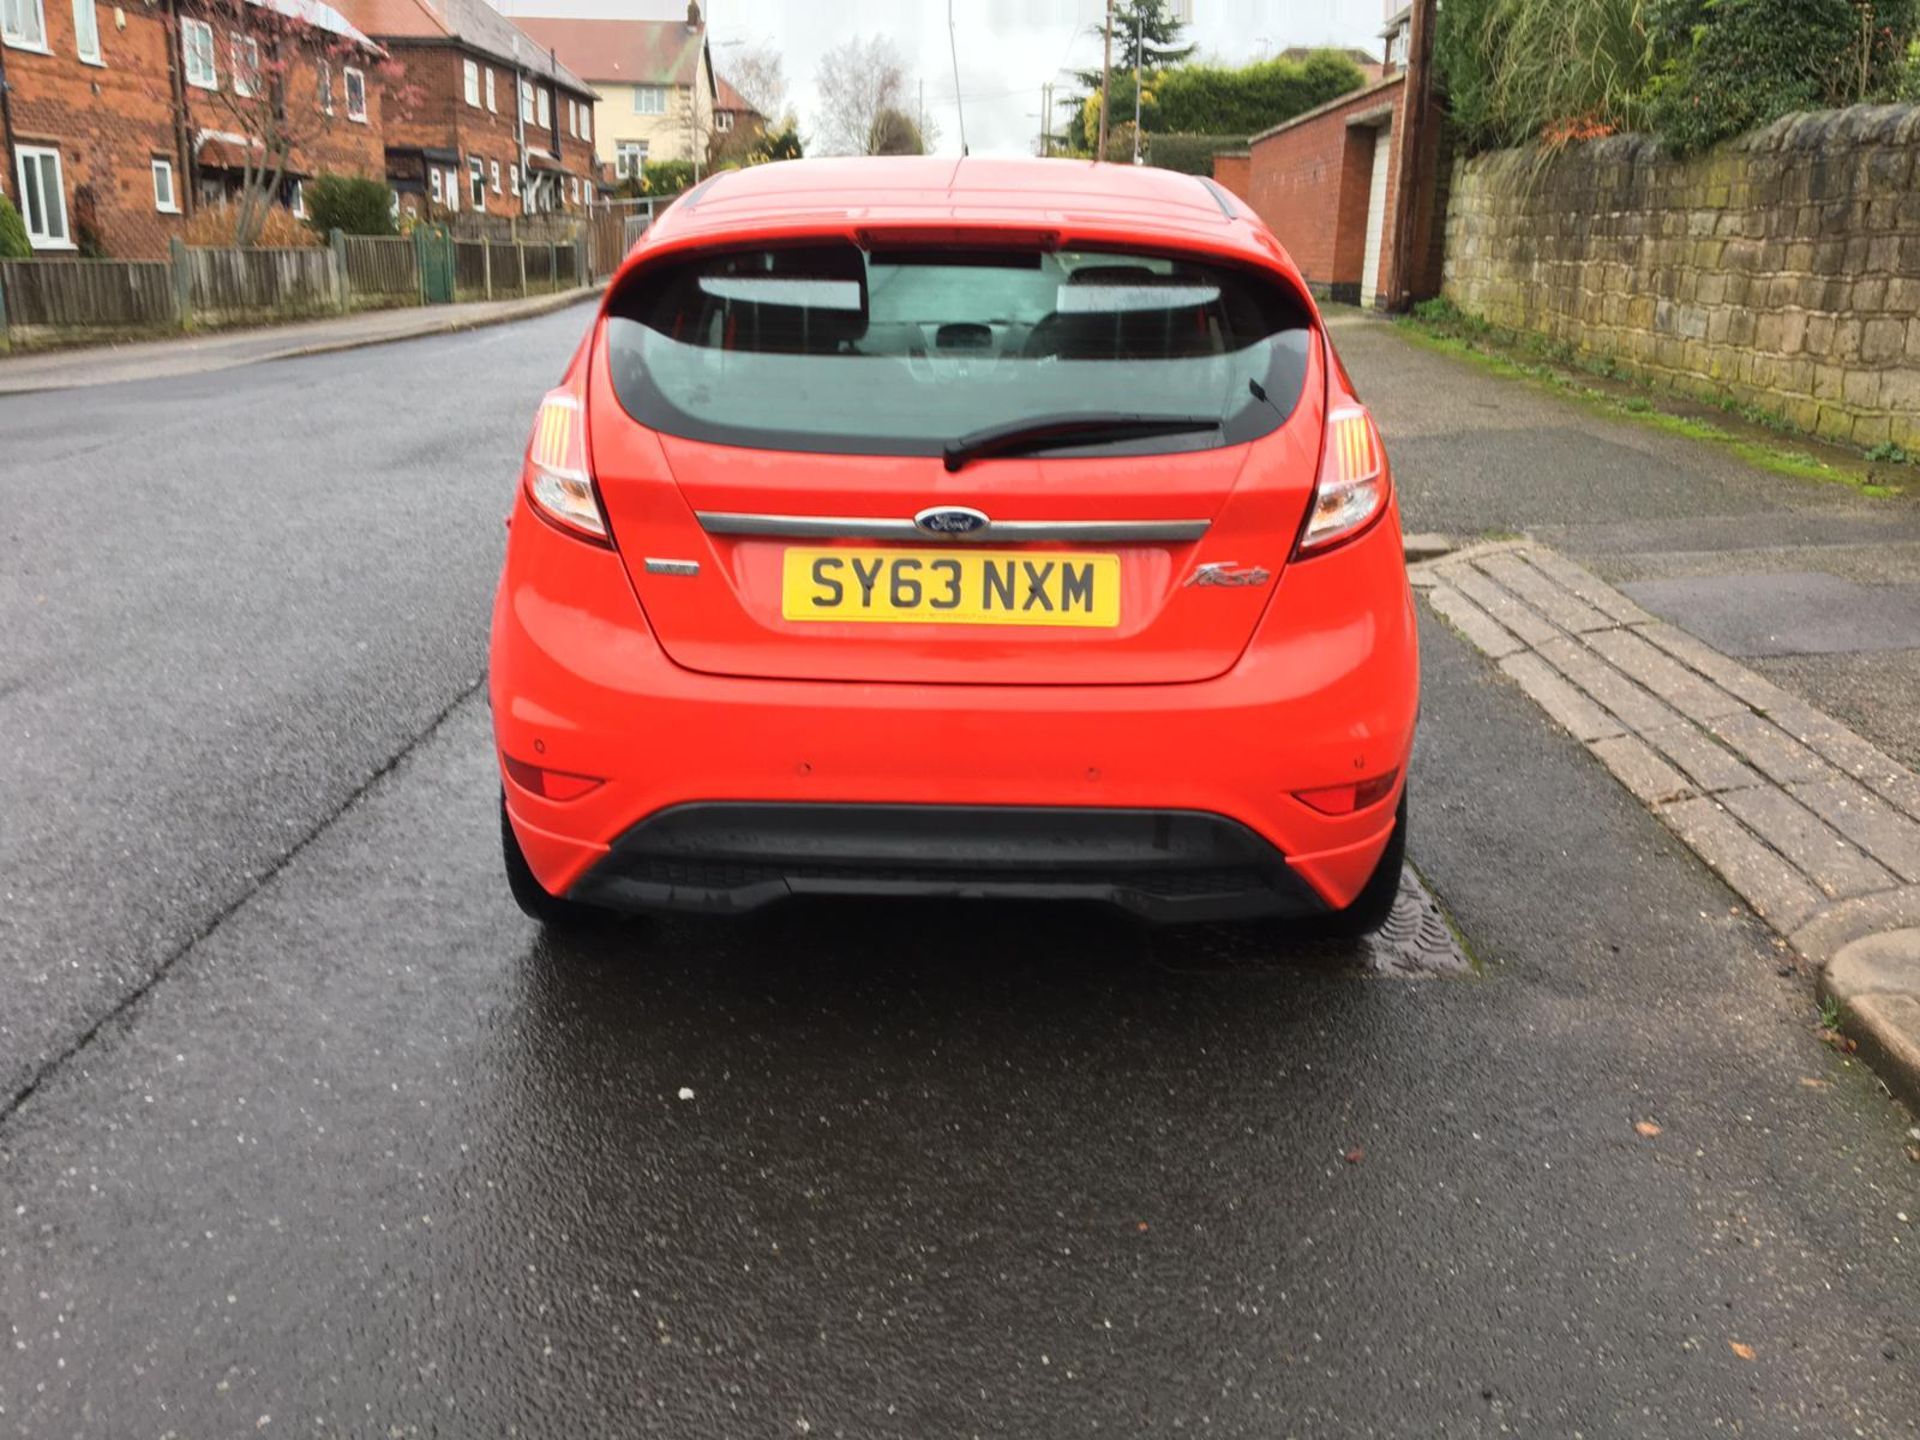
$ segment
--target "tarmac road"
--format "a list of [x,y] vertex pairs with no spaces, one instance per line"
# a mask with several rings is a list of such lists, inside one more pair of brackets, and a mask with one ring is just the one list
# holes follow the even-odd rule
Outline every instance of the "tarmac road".
[[[0,1435],[1329,1435],[1914,1435],[1920,1417],[1920,1172],[1902,1154],[1909,1118],[1813,1036],[1811,986],[1740,904],[1590,759],[1450,632],[1429,624],[1411,858],[1459,926],[1479,969],[1460,978],[1370,979],[1234,933],[1152,935],[1104,914],[964,906],[813,906],[746,923],[621,927],[555,944],[517,914],[500,883],[480,665],[512,454],[583,318],[575,312],[503,330],[0,405],[8,446],[0,598],[0,1057],[11,1102],[0,1115]],[[1428,357],[1372,330],[1342,346],[1399,454],[1413,528],[1438,528],[1514,437],[1418,436]],[[1542,467],[1577,477],[1595,454],[1584,415],[1533,435]],[[1446,364],[1446,403],[1508,396],[1505,384]],[[1684,488],[1693,447],[1653,448],[1615,437]]]

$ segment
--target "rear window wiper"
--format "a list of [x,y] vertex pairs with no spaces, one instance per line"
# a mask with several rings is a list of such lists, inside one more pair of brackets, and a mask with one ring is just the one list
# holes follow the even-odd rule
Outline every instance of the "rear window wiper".
[[1222,429],[1218,416],[1190,415],[1158,415],[1122,412],[1091,412],[1037,417],[978,430],[948,443],[942,452],[946,471],[957,471],[970,460],[1153,436],[1183,434]]

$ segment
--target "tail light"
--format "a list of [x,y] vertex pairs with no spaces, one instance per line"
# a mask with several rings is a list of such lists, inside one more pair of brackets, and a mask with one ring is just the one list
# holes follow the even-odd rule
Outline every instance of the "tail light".
[[1325,432],[1324,451],[1314,497],[1300,541],[1301,555],[1324,549],[1359,534],[1386,509],[1390,489],[1384,449],[1372,418],[1364,407],[1349,401],[1335,406],[1329,413]]
[[579,397],[567,388],[549,391],[538,410],[528,448],[526,485],[531,502],[544,517],[573,533],[605,544],[609,530],[596,498],[586,455],[585,413]]

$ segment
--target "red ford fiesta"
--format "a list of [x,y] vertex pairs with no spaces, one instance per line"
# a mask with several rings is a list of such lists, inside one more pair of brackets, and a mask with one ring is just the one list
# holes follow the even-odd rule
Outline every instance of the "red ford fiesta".
[[1094,898],[1161,920],[1320,915],[1362,930],[1386,918],[1400,873],[1418,680],[1414,618],[1388,461],[1296,270],[1258,218],[1211,182],[1163,171],[1061,161],[915,158],[782,163],[716,176],[674,205],[623,265],[561,385],[542,402],[526,457],[492,623],[490,679],[508,880],[523,909],[550,922],[586,908],[740,910],[798,893]]

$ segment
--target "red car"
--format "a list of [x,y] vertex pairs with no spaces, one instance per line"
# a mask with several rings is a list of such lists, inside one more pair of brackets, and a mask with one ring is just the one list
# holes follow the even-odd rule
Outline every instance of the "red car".
[[1092,899],[1160,920],[1325,916],[1356,930],[1384,921],[1400,878],[1418,687],[1415,622],[1387,458],[1295,267],[1256,216],[1212,182],[1166,171],[1053,160],[890,158],[779,163],[715,176],[675,204],[622,265],[561,385],[542,403],[525,460],[492,625],[490,680],[508,881],[526,912],[552,922],[584,909],[740,911],[795,894]]

